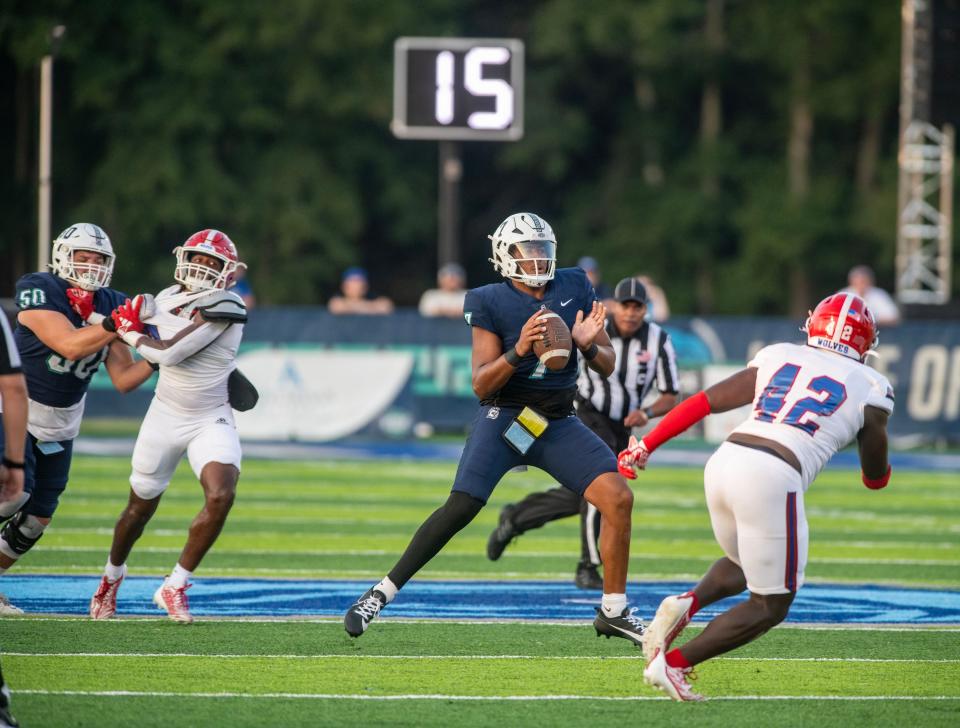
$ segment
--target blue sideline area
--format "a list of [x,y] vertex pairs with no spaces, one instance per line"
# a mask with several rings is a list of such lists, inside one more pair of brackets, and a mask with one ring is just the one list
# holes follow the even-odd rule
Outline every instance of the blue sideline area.
[[[441,462],[458,460],[463,448],[463,442],[400,440],[343,440],[332,443],[257,442],[243,442],[244,458],[285,460],[294,459],[338,460],[411,460]],[[960,454],[945,454],[890,452],[890,463],[895,470],[904,469],[932,472],[960,472]],[[715,446],[674,448],[667,446],[657,452],[651,467],[659,465],[702,467],[715,449]],[[128,438],[81,438],[76,441],[74,452],[91,455],[131,456],[135,440]],[[851,449],[839,453],[832,458],[828,467],[859,469],[859,460],[855,450]]]
[[[567,583],[535,581],[412,581],[384,613],[384,617],[465,619],[591,620],[600,594],[579,590]],[[960,624],[960,591],[891,588],[875,586],[811,584],[801,588],[787,622],[806,623],[934,625]],[[368,581],[221,579],[199,579],[189,593],[192,613],[201,617],[339,617],[370,585]],[[29,613],[86,614],[90,598],[100,578],[96,576],[4,575],[2,587],[12,602]],[[121,616],[160,616],[151,599],[160,581],[157,577],[129,577],[121,587],[117,605]],[[628,593],[640,617],[650,618],[663,596],[688,590],[690,583],[630,583]],[[740,597],[708,606],[694,618],[703,623],[735,603]]]

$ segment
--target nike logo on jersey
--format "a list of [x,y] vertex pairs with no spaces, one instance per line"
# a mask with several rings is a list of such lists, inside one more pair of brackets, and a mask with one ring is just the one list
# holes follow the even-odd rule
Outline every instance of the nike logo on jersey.
[[561,301],[560,305],[563,307],[567,306],[572,300],[573,302],[573,298],[571,298],[565,301]]

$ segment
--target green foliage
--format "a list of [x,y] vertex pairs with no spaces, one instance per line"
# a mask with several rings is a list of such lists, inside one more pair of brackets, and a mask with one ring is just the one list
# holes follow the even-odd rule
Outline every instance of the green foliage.
[[[527,48],[527,136],[514,144],[465,143],[462,194],[463,257],[474,285],[491,280],[485,234],[511,209],[536,209],[556,224],[564,265],[587,253],[600,258],[608,281],[643,270],[664,282],[676,312],[788,313],[784,289],[794,280],[793,305],[842,285],[852,263],[870,262],[888,287],[892,284],[899,50],[899,9],[851,0],[792,0],[776,3],[683,0],[583,2],[552,0],[529,3],[428,0],[419,3],[197,0],[68,3],[64,0],[14,1],[0,9],[0,74],[10,82],[12,113],[0,116],[8,150],[3,163],[17,172],[0,187],[8,230],[0,247],[17,268],[0,279],[0,293],[8,292],[15,276],[33,268],[36,70],[54,22],[69,27],[56,67],[53,228],[86,218],[106,227],[119,250],[116,283],[125,290],[157,289],[169,280],[173,262],[168,252],[197,228],[221,227],[236,240],[261,303],[313,304],[333,294],[342,268],[359,263],[372,269],[374,287],[411,306],[432,281],[436,265],[436,144],[395,140],[387,130],[392,111],[393,40],[402,35],[521,37]],[[809,107],[812,123],[809,159],[798,166],[787,157],[797,104]],[[710,133],[701,117],[708,84],[719,91],[720,126]],[[707,8],[721,7],[719,39],[707,39]]]

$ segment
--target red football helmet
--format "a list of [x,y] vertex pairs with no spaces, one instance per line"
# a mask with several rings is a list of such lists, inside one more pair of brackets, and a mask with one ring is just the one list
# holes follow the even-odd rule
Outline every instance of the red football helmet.
[[[236,247],[226,233],[213,229],[205,229],[193,234],[180,246],[173,250],[177,260],[174,279],[191,291],[224,289],[231,285],[238,268],[247,268],[244,263],[239,262]],[[195,254],[202,254],[222,261],[222,268],[218,270],[191,260]]]
[[806,332],[808,345],[829,350],[862,362],[867,355],[877,344],[878,338],[875,318],[863,299],[855,294],[840,292],[823,299],[809,315],[802,330]]

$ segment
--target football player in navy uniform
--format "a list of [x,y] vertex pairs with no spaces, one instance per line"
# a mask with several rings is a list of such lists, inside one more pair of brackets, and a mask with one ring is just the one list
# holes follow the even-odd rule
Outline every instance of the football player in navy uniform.
[[556,238],[548,222],[529,212],[508,216],[491,237],[494,269],[508,280],[468,291],[463,313],[472,330],[472,383],[481,405],[473,423],[448,500],[423,523],[392,571],[348,608],[343,624],[350,636],[360,636],[385,605],[391,602],[403,585],[477,515],[504,474],[515,466],[530,465],[543,469],[564,486],[583,496],[600,510],[604,522],[600,543],[604,565],[604,594],[594,624],[599,634],[625,637],[640,645],[644,626],[627,608],[626,587],[633,494],[620,474],[612,450],[575,416],[573,406],[578,370],[577,356],[571,356],[562,370],[547,369],[532,352],[534,343],[543,339],[542,309],[548,308],[564,320],[587,365],[606,378],[614,368],[615,354],[604,328],[606,312],[584,272],[577,268],[556,270]]
[[135,362],[127,345],[118,339],[110,313],[126,302],[124,294],[109,288],[115,257],[109,237],[99,226],[81,222],[64,230],[53,242],[51,272],[23,275],[16,284],[16,300],[19,310],[15,338],[29,392],[29,411],[25,455],[24,493],[21,499],[0,505],[0,520],[7,520],[0,531],[0,575],[8,569],[39,540],[51,520],[67,482],[74,439],[78,433],[87,389],[93,375],[103,362],[115,387],[123,393],[134,389],[153,373],[148,361]]

